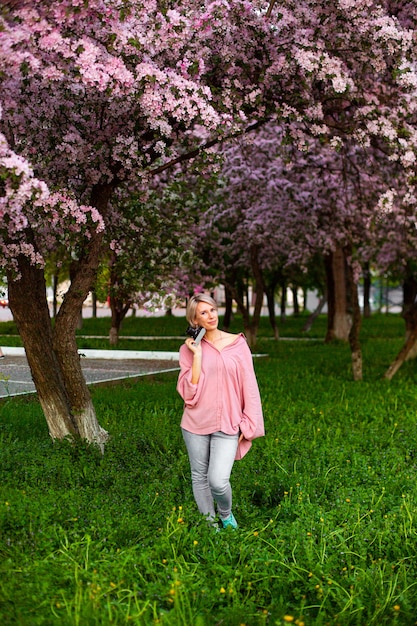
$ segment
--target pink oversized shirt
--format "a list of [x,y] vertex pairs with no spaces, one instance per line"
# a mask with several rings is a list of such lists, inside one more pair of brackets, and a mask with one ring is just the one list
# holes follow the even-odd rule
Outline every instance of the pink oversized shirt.
[[253,365],[252,355],[243,334],[239,334],[234,341],[220,351],[212,344],[206,340],[202,339],[202,368],[198,384],[191,383],[193,353],[185,344],[180,347],[180,372],[177,385],[177,390],[185,402],[181,424],[182,428],[195,434],[211,434],[218,431],[232,435],[241,432],[244,438],[240,444],[236,458],[242,458],[250,448],[252,440],[264,435],[264,425],[260,395]]

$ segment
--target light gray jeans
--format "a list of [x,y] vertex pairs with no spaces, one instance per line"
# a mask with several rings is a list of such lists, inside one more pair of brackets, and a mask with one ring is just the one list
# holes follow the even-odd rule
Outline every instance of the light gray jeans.
[[220,431],[207,435],[194,434],[182,429],[184,439],[187,449],[190,462],[193,492],[199,511],[204,515],[214,520],[216,516],[215,512],[214,501],[216,502],[219,516],[224,519],[230,516],[232,505],[232,491],[230,483],[230,477],[237,449],[239,435],[227,435]]

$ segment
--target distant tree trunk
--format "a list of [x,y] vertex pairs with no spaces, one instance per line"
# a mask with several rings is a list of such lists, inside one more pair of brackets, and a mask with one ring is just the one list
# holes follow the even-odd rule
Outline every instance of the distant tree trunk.
[[416,301],[417,295],[417,281],[410,271],[409,276],[404,280],[403,287],[403,308],[402,315],[405,321],[406,330],[405,337],[405,342],[397,356],[390,365],[384,376],[385,378],[390,380],[400,368],[405,361],[415,358],[417,349],[417,305]]
[[229,330],[233,315],[233,308],[232,310],[233,302],[233,297],[230,288],[227,286],[225,286],[225,311],[223,321],[223,326],[224,330]]
[[109,333],[109,341],[110,345],[118,345],[119,339],[121,325],[127,314],[131,306],[131,302],[126,303],[120,300],[114,296],[110,296],[111,318],[111,327]]
[[304,286],[303,288],[303,313],[306,312],[307,308],[308,291]]
[[274,334],[274,339],[279,339],[279,330],[276,322],[275,307],[275,290],[276,292],[277,281],[275,280],[266,285],[265,290],[267,301],[268,311],[270,324]]
[[369,263],[365,263],[363,274],[364,284],[364,291],[363,296],[364,300],[363,313],[364,318],[370,318],[371,314],[370,296],[371,292],[371,274],[369,266]]
[[310,314],[305,323],[303,328],[303,332],[307,332],[311,329],[314,322],[322,311],[327,301],[327,293],[322,295],[318,302],[315,310]]
[[350,302],[350,296],[348,284],[347,267],[346,258],[343,249],[338,248],[326,256],[325,261],[328,301],[328,324],[326,337],[325,339],[326,343],[336,340],[348,341],[352,323],[352,318],[349,312]]
[[[78,268],[79,261],[74,259],[70,264],[69,271],[69,273],[71,284],[73,280],[77,276]],[[80,306],[78,315],[78,319],[76,327],[78,330],[82,329],[83,323],[82,309],[84,301],[83,301]]]
[[286,314],[287,292],[287,281],[284,277],[281,282],[281,289],[280,310],[280,319],[282,323],[284,323],[286,318]]
[[92,316],[93,318],[97,318],[97,295],[94,289],[92,292]]
[[294,284],[291,289],[292,289],[293,301],[293,312],[295,317],[298,317],[300,313],[300,310],[298,296],[298,287]]
[[58,308],[57,300],[57,296],[59,280],[59,276],[58,272],[54,272],[52,279],[53,295],[53,318],[55,318],[57,314]]

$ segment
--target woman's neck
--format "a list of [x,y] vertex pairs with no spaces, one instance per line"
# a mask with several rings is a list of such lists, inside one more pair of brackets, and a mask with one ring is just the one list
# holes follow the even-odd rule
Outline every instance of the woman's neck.
[[211,330],[207,331],[205,336],[208,341],[212,343],[214,343],[218,341],[222,338],[222,331],[220,331],[217,327],[215,330]]

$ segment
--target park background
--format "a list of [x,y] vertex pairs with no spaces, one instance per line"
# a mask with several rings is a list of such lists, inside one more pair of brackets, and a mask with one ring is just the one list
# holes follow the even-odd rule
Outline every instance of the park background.
[[[1,321],[1,345],[24,348],[37,396],[1,401],[1,618],[5,624],[285,624],[415,624],[415,358],[417,351],[417,117],[417,4],[411,0],[214,0],[210,3],[191,0],[3,0],[0,4],[0,216],[1,315],[11,311],[13,319]],[[268,431],[233,473],[240,531],[213,536],[195,513],[178,422],[181,406],[175,391],[175,373],[156,374],[109,387],[88,387],[81,366],[83,348],[177,350],[184,337],[183,307],[191,293],[220,289],[223,329],[244,333],[253,352]],[[85,299],[89,299],[106,316],[83,316]],[[302,306],[305,293],[317,294],[317,306]],[[386,295],[395,288],[395,311],[388,307]]]

